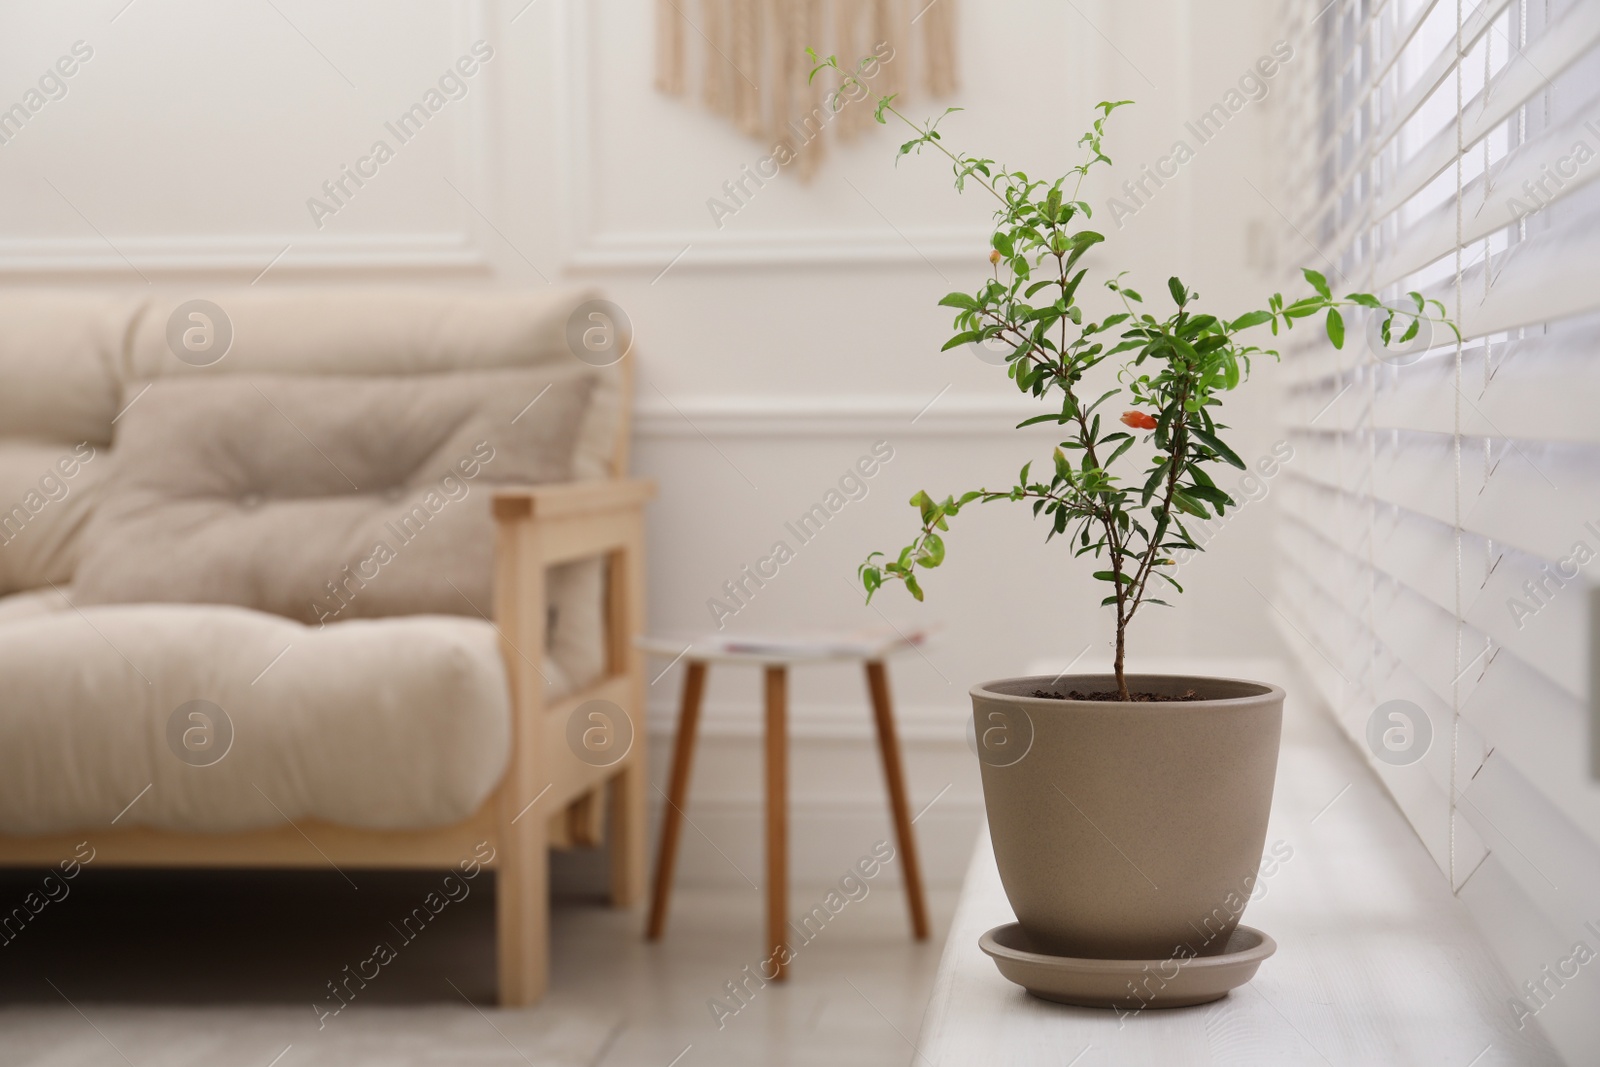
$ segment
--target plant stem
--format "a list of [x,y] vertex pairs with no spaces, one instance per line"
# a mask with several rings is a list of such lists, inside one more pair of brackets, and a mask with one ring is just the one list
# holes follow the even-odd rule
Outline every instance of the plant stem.
[[[988,181],[981,176],[974,173],[970,175],[997,198],[1008,211],[1012,208],[1010,202]],[[919,133],[925,134],[929,132],[924,130],[890,104],[885,104],[885,108],[909,127]],[[958,165],[964,163],[962,159],[943,146],[938,139],[931,138],[926,142],[931,144]]]
[[1131,702],[1132,698],[1127,685],[1124,666],[1125,652],[1125,637],[1126,623],[1121,614],[1121,606],[1119,602],[1119,616],[1116,637],[1116,647],[1114,665],[1114,669],[1120,701]]

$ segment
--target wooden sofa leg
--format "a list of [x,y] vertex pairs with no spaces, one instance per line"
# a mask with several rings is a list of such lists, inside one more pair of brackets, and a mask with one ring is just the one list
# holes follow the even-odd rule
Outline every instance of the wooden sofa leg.
[[539,1001],[547,991],[549,980],[549,938],[550,916],[548,839],[545,819],[530,815],[519,820],[502,839],[502,850],[498,858],[496,893],[497,960],[499,985],[499,1002],[502,1007],[526,1007]]
[[631,753],[623,769],[611,779],[609,853],[611,903],[617,907],[629,907],[642,897],[645,888],[647,857],[647,778],[641,748],[636,741],[635,753]]

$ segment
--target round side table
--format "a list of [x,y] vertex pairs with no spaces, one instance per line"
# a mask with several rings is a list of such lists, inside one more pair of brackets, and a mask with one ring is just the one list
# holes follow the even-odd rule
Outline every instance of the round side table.
[[686,670],[656,866],[646,937],[657,941],[663,934],[692,765],[698,722],[710,664],[758,666],[764,670],[765,826],[767,931],[766,948],[776,967],[775,982],[786,978],[786,966],[778,949],[787,944],[788,900],[787,780],[788,754],[787,717],[787,677],[790,666],[847,661],[861,662],[864,669],[903,873],[913,935],[916,940],[928,939],[927,913],[919,862],[908,805],[903,768],[893,715],[885,658],[894,651],[911,647],[900,640],[871,649],[849,651],[825,648],[729,650],[668,640],[640,640],[639,647],[651,655],[685,660]]

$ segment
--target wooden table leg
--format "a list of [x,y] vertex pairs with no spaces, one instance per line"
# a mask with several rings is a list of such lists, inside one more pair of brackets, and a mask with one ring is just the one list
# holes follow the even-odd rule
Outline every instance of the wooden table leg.
[[868,684],[903,872],[913,933],[916,940],[927,940],[929,933],[926,906],[918,856],[909,811],[900,751],[893,716],[890,694],[885,666],[881,661],[867,661],[865,665]]
[[779,951],[787,942],[787,709],[786,666],[770,665],[765,670],[766,843],[767,857],[767,951],[770,955],[775,973],[771,980],[782,981],[786,978],[785,953]]
[[662,815],[662,829],[646,936],[648,940],[658,940],[663,934],[688,788],[691,774],[693,754],[707,671],[706,663],[690,660],[688,664],[683,689],[668,792]]

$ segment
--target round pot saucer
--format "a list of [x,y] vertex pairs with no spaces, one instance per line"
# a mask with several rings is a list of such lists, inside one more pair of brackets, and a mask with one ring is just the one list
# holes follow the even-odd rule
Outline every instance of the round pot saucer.
[[1241,925],[1234,930],[1221,954],[1202,957],[1143,960],[1073,958],[1038,952],[1019,924],[1015,922],[993,928],[980,937],[979,947],[994,960],[1002,975],[1037,997],[1053,1002],[1090,1007],[1108,1007],[1126,1010],[1188,1006],[1215,1001],[1253,977],[1262,961],[1274,953],[1277,946],[1272,938],[1258,929]]

